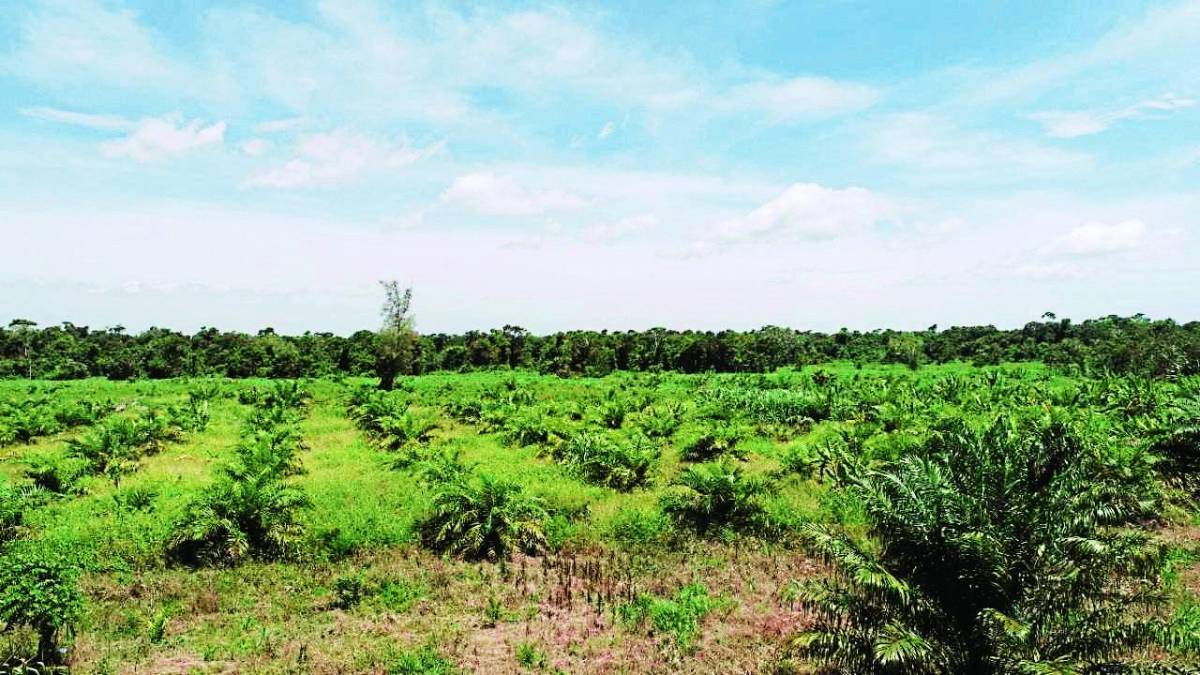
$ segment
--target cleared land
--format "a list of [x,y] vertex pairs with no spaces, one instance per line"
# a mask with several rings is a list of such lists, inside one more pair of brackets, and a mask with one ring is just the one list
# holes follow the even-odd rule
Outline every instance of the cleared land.
[[[798,595],[799,583],[829,573],[797,536],[806,525],[819,522],[861,538],[867,530],[862,506],[833,484],[840,462],[851,456],[870,462],[889,462],[925,444],[938,420],[953,416],[982,424],[998,416],[1066,410],[1116,453],[1133,446],[1175,400],[1194,398],[1198,383],[1066,376],[1036,365],[988,367],[932,366],[913,372],[898,366],[836,365],[764,375],[615,374],[604,378],[563,379],[519,372],[431,375],[402,379],[394,393],[373,393],[367,380],[311,380],[280,395],[291,384],[262,380],[1,382],[0,399],[8,404],[8,445],[0,449],[0,474],[14,490],[42,484],[28,496],[17,540],[66,554],[82,568],[83,610],[68,640],[68,659],[76,672],[627,672],[766,672],[794,667],[788,639],[814,619]],[[180,555],[180,527],[194,517],[194,504],[247,444],[249,419],[271,407],[271,398],[295,395],[285,419],[256,428],[296,427],[298,471],[281,471],[278,484],[304,496],[285,535],[267,548],[218,543],[199,558]],[[482,476],[498,479],[534,505],[534,533],[467,550],[438,539],[428,523],[451,479],[476,485]],[[1166,586],[1173,626],[1200,630],[1194,515],[1174,506],[1150,527],[1169,538],[1172,554]],[[80,439],[117,418],[145,419],[159,413],[172,420],[171,430],[131,455],[103,463],[80,461]],[[727,509],[680,478],[698,466],[746,488],[744,500]],[[1198,645],[1182,643],[1148,650],[1188,659]],[[83,404],[92,412],[70,425],[56,408]],[[31,632],[5,633],[12,652],[28,651]],[[17,425],[17,407],[44,422]]]

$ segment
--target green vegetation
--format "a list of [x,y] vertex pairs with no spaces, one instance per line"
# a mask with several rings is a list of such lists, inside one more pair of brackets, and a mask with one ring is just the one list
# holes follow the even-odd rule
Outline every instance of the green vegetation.
[[626,623],[638,628],[650,628],[659,633],[669,636],[676,647],[685,652],[690,652],[700,631],[700,624],[710,613],[727,605],[722,599],[710,596],[708,589],[702,584],[695,583],[682,587],[671,598],[663,598],[648,594],[641,594],[633,601],[618,607],[618,613]]
[[1037,672],[1048,667],[1083,673],[1111,665],[1152,639],[1156,576],[1163,563],[1144,533],[1126,527],[1155,513],[1157,491],[1146,455],[1137,452],[1118,461],[1065,421],[1002,417],[982,430],[956,419],[937,427],[921,450],[878,469],[859,467],[850,472],[848,487],[864,504],[872,537],[882,545],[877,553],[819,525],[805,528],[812,547],[837,568],[834,577],[810,582],[800,597],[818,612],[819,626],[796,639],[800,652],[853,672],[887,672],[892,669],[934,673],[986,673]]
[[[1017,329],[1003,330],[991,326],[931,327],[923,331],[841,331],[828,334],[770,326],[752,331],[673,331],[660,328],[624,332],[568,331],[538,337],[517,325],[456,335],[415,333],[408,309],[412,291],[386,281],[381,331],[359,331],[347,337],[322,332],[286,337],[267,327],[254,335],[206,328],[191,336],[157,327],[132,336],[119,327],[101,331],[69,323],[41,328],[19,320],[0,330],[0,377],[61,380],[100,376],[115,380],[200,376],[292,378],[342,376],[376,376],[385,390],[403,374],[504,368],[533,370],[545,374],[601,376],[620,371],[663,372],[771,372],[777,369],[843,361],[862,364],[897,363],[911,369],[925,365],[963,362],[982,366],[1013,362],[1037,362],[1095,373],[1113,372],[1159,378],[1200,374],[1200,321],[1181,325],[1169,320],[1111,316],[1076,323],[1050,315]],[[7,415],[0,409],[0,439]]]
[[0,658],[65,662],[75,672],[147,671],[338,672],[654,671],[759,672],[831,668],[847,672],[1094,672],[1131,667],[1196,667],[1200,569],[1196,501],[1200,381],[1194,375],[1152,379],[1039,364],[909,366],[905,344],[893,344],[897,363],[865,365],[843,362],[763,373],[618,372],[602,377],[562,377],[525,370],[397,375],[388,392],[366,378],[0,381],[0,410],[25,410],[56,423],[0,449]]

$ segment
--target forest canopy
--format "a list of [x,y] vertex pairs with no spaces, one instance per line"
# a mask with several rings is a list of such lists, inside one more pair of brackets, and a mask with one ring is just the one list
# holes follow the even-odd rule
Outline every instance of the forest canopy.
[[[615,371],[756,372],[836,361],[864,363],[901,363],[914,368],[926,363],[962,361],[982,365],[1004,362],[1037,361],[1095,372],[1133,373],[1154,377],[1170,377],[1200,373],[1200,322],[1179,323],[1137,315],[1129,317],[1110,316],[1076,323],[1050,315],[1017,329],[975,326],[909,331],[878,330],[825,333],[770,326],[750,331],[678,331],[661,328],[620,332],[575,330],[537,336],[518,326],[459,334],[422,334],[401,372],[419,373],[510,368],[531,369],[550,374],[599,376]],[[308,332],[301,335],[281,335],[269,327],[252,334],[204,328],[193,335],[158,327],[131,334],[120,326],[97,330],[67,322],[43,327],[18,318],[0,330],[0,377],[26,377],[63,380],[98,376],[116,380],[207,375],[234,377],[303,377],[374,375],[381,333],[363,330],[348,336]]]

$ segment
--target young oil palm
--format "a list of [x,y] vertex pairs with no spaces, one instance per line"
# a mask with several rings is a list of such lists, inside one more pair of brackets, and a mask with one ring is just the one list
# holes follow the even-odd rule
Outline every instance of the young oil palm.
[[420,526],[422,541],[433,550],[470,559],[504,559],[514,551],[536,552],[545,546],[544,522],[547,513],[540,499],[527,495],[519,484],[482,474],[472,479],[460,478],[441,484],[434,496],[432,510]]
[[1157,492],[1146,463],[1139,457],[1121,461],[1062,421],[1016,423],[1003,418],[981,431],[959,420],[941,425],[922,452],[881,468],[863,469],[844,478],[864,505],[875,546],[865,546],[817,525],[807,528],[809,544],[833,565],[834,576],[804,585],[802,596],[817,617],[817,624],[794,640],[798,654],[848,673],[1085,673],[1116,664],[1154,633],[1145,610],[1156,602],[1156,552],[1144,535],[1124,526],[1152,511]]
[[671,490],[660,498],[660,504],[666,514],[674,519],[677,524],[684,525],[703,535],[714,529],[753,530],[761,529],[766,524],[765,511],[760,499],[769,487],[764,480],[747,474],[743,467],[725,456],[717,462],[688,466],[674,482]]

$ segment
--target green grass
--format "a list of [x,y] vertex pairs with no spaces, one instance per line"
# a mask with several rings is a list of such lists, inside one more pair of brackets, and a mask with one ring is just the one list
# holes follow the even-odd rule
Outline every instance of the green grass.
[[[300,426],[307,449],[300,453],[305,472],[291,480],[306,491],[313,505],[300,516],[306,531],[302,552],[295,560],[250,562],[235,568],[190,570],[169,566],[163,551],[189,499],[212,480],[214,469],[230,459],[250,407],[239,402],[238,393],[269,384],[262,380],[216,381],[225,394],[213,402],[210,425],[142,460],[119,488],[153,495],[147,508],[123,507],[106,477],[86,477],[79,495],[50,499],[27,513],[23,537],[68,550],[86,569],[87,610],[74,638],[78,672],[102,672],[184,658],[216,668],[227,662],[247,672],[302,672],[340,663],[348,672],[450,672],[495,652],[529,670],[606,653],[638,673],[638,632],[620,628],[617,606],[627,606],[625,623],[652,626],[691,658],[736,659],[762,666],[755,649],[721,646],[750,644],[746,636],[722,637],[708,615],[735,605],[766,620],[787,605],[772,594],[793,574],[812,574],[787,534],[806,522],[862,526],[859,507],[812,477],[780,471],[788,450],[859,434],[865,457],[890,457],[922,437],[933,418],[947,413],[980,418],[1017,409],[1032,414],[1077,387],[1089,391],[1075,411],[1119,444],[1132,436],[1135,422],[1107,411],[1101,399],[1102,380],[1063,376],[1035,363],[980,369],[964,364],[907,368],[839,363],[762,375],[617,374],[604,378],[563,379],[521,372],[438,374],[400,380],[401,394],[416,412],[438,417],[429,448],[455,448],[476,471],[516,482],[545,503],[552,515],[546,531],[552,555],[596,562],[598,582],[577,571],[568,606],[556,586],[558,567],[544,572],[536,561],[500,565],[443,560],[419,548],[416,527],[432,502],[433,490],[416,472],[392,469],[395,456],[384,451],[346,415],[347,396],[367,380],[306,380],[313,399]],[[704,402],[720,392],[726,401],[748,400],[765,388],[804,389],[815,371],[831,375],[844,399],[833,418],[782,425],[732,404],[717,412],[730,418],[746,436],[739,444],[746,472],[770,482],[763,506],[778,530],[766,540],[704,542],[674,528],[658,506],[660,498],[686,465],[679,448],[684,433],[707,424]],[[678,435],[656,440],[662,450],[645,486],[623,492],[586,483],[553,459],[552,446],[506,444],[503,430],[456,421],[444,411],[450,400],[496,400],[516,388],[532,399],[518,406],[537,408],[566,431],[585,429],[625,440],[637,434],[637,414],[627,414],[623,427],[611,429],[599,412],[607,398],[649,399],[652,406],[681,405],[686,412]],[[111,382],[94,379],[62,383],[0,381],[0,401],[35,395],[159,408],[183,402],[195,381]],[[86,431],[83,427],[0,448],[0,479],[20,486],[29,456],[66,457],[68,440]],[[599,605],[597,624],[560,645],[504,632],[517,630],[571,630],[570,613],[589,603]],[[337,602],[336,579],[360,574],[361,600],[345,607]],[[1176,622],[1194,625],[1196,601],[1186,590],[1178,591]],[[512,617],[542,617],[485,625],[489,601]],[[631,582],[633,597],[602,597]],[[1166,396],[1188,383],[1161,383]],[[705,577],[714,573],[726,580],[720,588]]]

